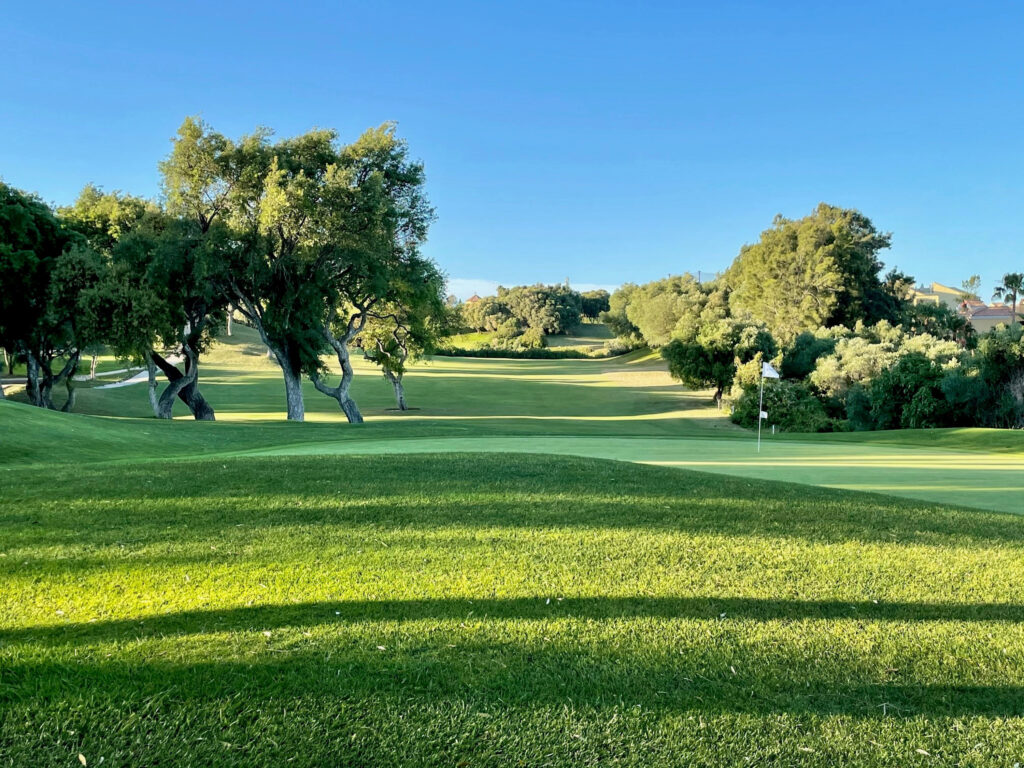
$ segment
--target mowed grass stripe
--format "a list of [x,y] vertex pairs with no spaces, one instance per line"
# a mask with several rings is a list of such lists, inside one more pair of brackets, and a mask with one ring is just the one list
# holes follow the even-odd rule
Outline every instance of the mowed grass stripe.
[[67,765],[80,753],[105,765],[515,765],[891,765],[931,759],[941,764],[1004,765],[1024,751],[1024,520],[1011,516],[853,493],[585,458],[456,453],[440,455],[284,456],[9,470],[13,492],[0,511],[4,536],[0,581],[0,759],[11,765]]

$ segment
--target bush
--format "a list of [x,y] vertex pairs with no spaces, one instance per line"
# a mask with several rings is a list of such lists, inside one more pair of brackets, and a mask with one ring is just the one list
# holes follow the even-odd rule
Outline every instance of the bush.
[[941,392],[939,385],[943,375],[941,367],[920,353],[912,353],[902,357],[891,367],[880,374],[870,385],[871,415],[875,429],[917,428],[939,426],[944,408],[940,406]]
[[526,330],[516,339],[518,346],[524,349],[539,349],[547,347],[547,342],[544,332],[539,328],[533,327]]
[[[764,409],[770,415],[766,423],[775,424],[784,432],[823,432],[834,431],[837,427],[834,421],[828,417],[821,403],[803,383],[784,380],[766,382],[764,390]],[[736,423],[749,428],[756,428],[759,414],[759,387],[749,387],[744,389],[735,404],[731,419]]]

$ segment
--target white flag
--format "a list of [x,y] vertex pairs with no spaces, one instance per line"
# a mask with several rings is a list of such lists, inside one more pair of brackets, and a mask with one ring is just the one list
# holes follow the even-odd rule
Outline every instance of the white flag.
[[775,370],[771,364],[767,362],[763,362],[762,367],[762,376],[766,378],[772,378],[779,379],[780,375],[778,371]]
[[760,410],[760,419],[766,419],[768,418],[768,414],[767,412],[762,410],[761,412]]

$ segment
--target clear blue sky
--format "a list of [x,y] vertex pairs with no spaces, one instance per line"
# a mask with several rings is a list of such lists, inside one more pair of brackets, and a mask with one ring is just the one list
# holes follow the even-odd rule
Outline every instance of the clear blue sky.
[[895,237],[885,260],[922,279],[953,283],[977,271],[984,278],[984,299],[1002,272],[1024,268],[1024,6],[1013,3],[815,3],[791,2],[245,3],[8,3],[0,27],[0,177],[56,203],[70,202],[86,181],[147,196],[158,193],[157,165],[184,115],[199,114],[224,134],[238,135],[263,124],[286,136],[316,126],[337,128],[346,138],[390,118],[426,165],[430,195],[439,213],[427,250],[453,278],[519,283],[571,279],[574,284],[640,282],[687,270],[720,270],[779,213],[799,218],[821,200],[860,209]]

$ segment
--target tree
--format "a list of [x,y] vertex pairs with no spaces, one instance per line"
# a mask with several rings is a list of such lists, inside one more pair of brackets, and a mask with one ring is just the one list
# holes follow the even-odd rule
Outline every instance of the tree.
[[[222,274],[225,267],[223,251],[229,241],[223,223],[181,204],[172,216],[148,201],[117,193],[106,193],[89,184],[72,206],[62,209],[67,220],[108,260],[111,266],[106,284],[96,286],[83,296],[104,327],[103,337],[118,356],[161,370],[169,383],[158,399],[155,395],[155,380],[150,391],[156,417],[170,419],[175,398],[182,399],[197,420],[213,420],[216,414],[199,390],[199,357],[212,341],[214,332],[223,322]],[[173,199],[188,191],[173,187],[165,179],[165,196]],[[162,165],[171,176],[178,170],[173,158]],[[169,360],[175,355],[183,362],[183,371]]]
[[305,412],[300,380],[304,365],[317,364],[324,346],[314,325],[325,309],[324,275],[307,241],[319,231],[328,207],[316,204],[334,157],[334,132],[316,131],[271,145],[269,131],[259,130],[236,141],[229,140],[200,121],[188,117],[179,130],[168,159],[161,165],[169,211],[189,217],[205,233],[219,220],[229,226],[231,248],[225,253],[224,292],[234,308],[257,330],[284,374],[288,419],[302,421]]
[[769,332],[762,328],[730,319],[721,319],[703,326],[691,343],[676,338],[662,349],[662,357],[667,361],[671,375],[689,387],[715,387],[714,400],[720,409],[724,390],[731,386],[739,365],[749,362],[760,355],[762,360],[772,358],[777,352],[777,345]]
[[804,379],[813,372],[819,359],[834,352],[837,342],[835,336],[824,333],[813,333],[809,331],[804,331],[796,337],[792,343],[785,349],[780,372],[785,379]]
[[439,339],[447,334],[454,322],[454,315],[442,299],[443,275],[431,265],[424,265],[425,280],[416,281],[394,299],[376,308],[357,340],[367,359],[379,365],[385,378],[394,387],[397,409],[407,410],[403,378],[409,364],[434,349]]
[[909,306],[905,313],[904,326],[913,333],[926,333],[936,337],[954,341],[964,347],[972,347],[976,342],[976,332],[967,317],[942,304],[919,304]]
[[71,411],[75,401],[73,380],[79,364],[82,349],[96,342],[97,326],[82,309],[81,298],[83,292],[103,279],[105,264],[77,233],[64,226],[55,214],[37,198],[0,183],[0,345],[23,356],[27,365],[27,389],[30,403],[54,410],[53,387],[63,382],[68,394],[62,410]]
[[958,294],[961,301],[972,300],[980,300],[981,282],[981,277],[976,274],[961,282],[962,291]]
[[591,320],[595,320],[604,312],[610,310],[610,295],[608,291],[603,289],[589,291],[581,293],[581,313],[583,317]]
[[1024,274],[1020,273],[1008,273],[1003,276],[1002,281],[996,288],[993,297],[993,301],[999,301],[1008,302],[1011,309],[1011,325],[1017,324],[1017,299],[1024,291]]
[[912,353],[901,356],[892,367],[885,370],[870,383],[870,394],[872,419],[876,429],[914,428],[927,428],[941,426],[945,410],[940,384],[943,375],[940,367],[921,353]]
[[639,287],[633,283],[625,283],[612,293],[609,299],[609,308],[599,317],[611,330],[617,337],[627,339],[635,338],[640,339],[639,329],[630,321],[627,315],[628,306]]
[[730,308],[735,316],[766,325],[776,338],[788,342],[801,332],[822,326],[843,325],[852,326],[856,321],[875,322],[880,319],[898,320],[892,315],[898,307],[898,297],[893,296],[879,278],[881,267],[877,254],[890,246],[890,235],[877,230],[869,219],[858,211],[840,208],[822,203],[811,215],[797,221],[776,216],[772,228],[763,232],[757,244],[744,246],[724,278],[731,289]]

